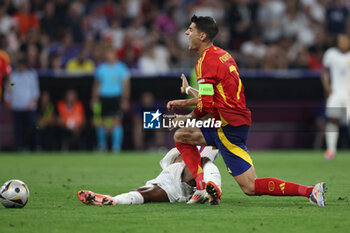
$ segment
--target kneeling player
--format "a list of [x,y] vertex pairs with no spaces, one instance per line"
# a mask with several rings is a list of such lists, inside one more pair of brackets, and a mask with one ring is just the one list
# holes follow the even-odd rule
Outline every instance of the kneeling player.
[[[154,179],[147,181],[145,185],[135,190],[112,197],[113,196],[95,193],[91,191],[82,190],[77,193],[78,198],[84,203],[90,205],[112,205],[135,204],[141,204],[149,202],[186,202],[191,198],[195,190],[196,183],[182,159],[179,151],[175,148],[172,148],[159,163],[162,168],[162,172]],[[200,147],[200,151],[202,159],[202,164],[205,175],[203,179],[217,189],[221,190],[221,178],[218,168],[213,163],[217,156],[219,150],[215,150],[210,147]],[[205,203],[209,197],[210,204],[218,204],[221,198],[213,198],[208,195],[199,195],[197,203]],[[219,194],[221,197],[221,192]]]

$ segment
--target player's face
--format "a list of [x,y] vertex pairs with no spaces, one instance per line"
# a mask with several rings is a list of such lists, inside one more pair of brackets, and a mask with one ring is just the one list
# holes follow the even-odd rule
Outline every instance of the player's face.
[[189,40],[189,50],[196,50],[198,49],[201,42],[200,35],[201,37],[200,33],[196,27],[197,26],[193,23],[191,23],[191,24],[188,28],[185,33],[187,36]]
[[343,52],[347,52],[350,48],[350,40],[348,36],[344,34],[340,35],[339,35],[337,39],[338,44],[338,48]]

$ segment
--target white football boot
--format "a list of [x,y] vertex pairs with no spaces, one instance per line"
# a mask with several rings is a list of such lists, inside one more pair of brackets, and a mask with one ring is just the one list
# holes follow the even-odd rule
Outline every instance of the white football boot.
[[317,205],[321,207],[325,207],[327,205],[325,196],[326,190],[327,192],[326,184],[325,182],[321,182],[316,184],[315,184],[309,198],[310,202]]
[[209,195],[205,189],[203,190],[196,190],[193,195],[191,199],[186,203],[188,204],[202,204],[206,202],[209,199]]

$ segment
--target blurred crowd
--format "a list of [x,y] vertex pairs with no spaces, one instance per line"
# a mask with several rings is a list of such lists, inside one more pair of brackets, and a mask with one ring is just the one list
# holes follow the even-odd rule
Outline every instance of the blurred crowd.
[[326,48],[332,45],[332,35],[343,32],[348,32],[349,8],[349,1],[337,0],[231,0],[114,0],[10,0],[1,0],[0,9],[0,30],[1,48],[10,55],[13,65],[20,56],[26,56],[29,66],[36,69],[50,69],[57,73],[63,70],[74,72],[93,72],[95,66],[103,62],[102,46],[111,45],[118,57],[131,68],[146,74],[165,72],[173,68],[191,68],[195,61],[187,52],[187,39],[184,33],[192,15],[208,15],[215,18],[221,30],[214,43],[231,52],[241,68],[281,69],[298,68],[320,69],[322,55]]

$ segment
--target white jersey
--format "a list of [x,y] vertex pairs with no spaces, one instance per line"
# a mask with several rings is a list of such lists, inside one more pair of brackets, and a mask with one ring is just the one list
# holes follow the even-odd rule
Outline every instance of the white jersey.
[[325,53],[323,59],[323,65],[330,70],[331,86],[334,93],[344,93],[344,94],[350,91],[350,52],[343,53],[337,48],[329,48]]
[[[185,163],[183,161],[174,163],[174,160],[181,154],[176,148],[172,148],[164,157],[160,162],[160,165],[163,169],[161,173],[154,179],[147,181],[146,185],[152,184],[156,184],[166,192],[168,196],[170,202],[184,202],[189,200],[193,194],[195,189],[184,182],[182,182],[182,172],[185,167]],[[218,153],[218,149],[213,149],[210,145],[205,147],[198,147],[202,157],[208,157],[213,162],[216,158]]]

